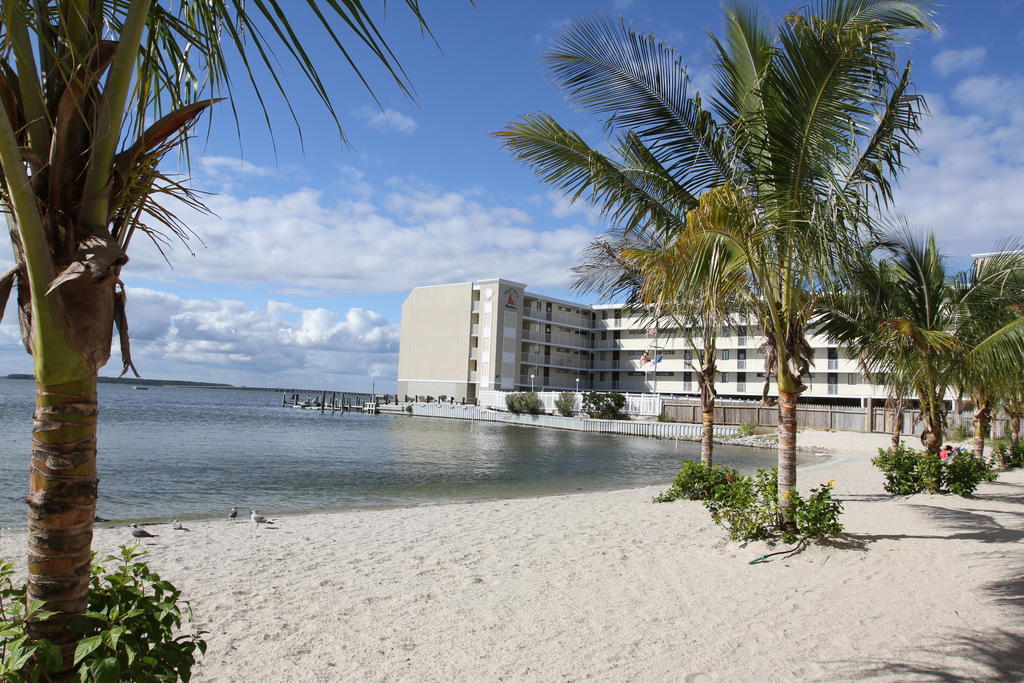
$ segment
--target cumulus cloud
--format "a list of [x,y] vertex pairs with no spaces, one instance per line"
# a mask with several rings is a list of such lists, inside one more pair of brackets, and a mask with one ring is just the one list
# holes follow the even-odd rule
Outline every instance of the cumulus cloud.
[[392,131],[407,135],[415,132],[418,126],[417,122],[412,118],[396,110],[388,108],[382,110],[365,107],[357,110],[356,115],[364,119],[368,127],[383,131]]
[[986,54],[986,47],[981,46],[970,48],[944,50],[933,58],[932,65],[938,73],[944,76],[948,76],[957,72],[975,70],[983,64]]
[[341,315],[323,308],[302,309],[289,303],[269,301],[264,308],[253,308],[240,301],[190,299],[145,288],[128,288],[128,315],[136,364],[149,376],[172,368],[175,376],[198,378],[214,376],[234,382],[267,385],[297,385],[306,381],[308,386],[319,386],[329,378],[380,376],[394,379],[399,328],[377,312],[355,307]]
[[141,238],[133,247],[130,274],[151,279],[194,279],[211,282],[276,284],[292,293],[402,292],[417,286],[505,275],[526,281],[535,287],[564,287],[583,247],[593,238],[593,230],[579,226],[540,230],[530,228],[530,218],[519,209],[484,204],[461,194],[401,184],[373,201],[349,197],[336,198],[308,189],[277,197],[238,198],[227,194],[210,198],[209,203],[216,216],[204,215],[176,206],[178,214],[202,239],[206,246],[195,245],[196,256],[179,247],[171,254],[172,271],[153,246]]
[[991,250],[1000,240],[1021,235],[1024,212],[1024,195],[1019,191],[1024,184],[1024,142],[1019,133],[1024,121],[1024,79],[979,75],[961,80],[953,90],[951,99],[929,94],[932,115],[923,122],[923,133],[920,140],[921,158],[913,161],[896,194],[896,208],[918,222],[935,230],[949,254],[960,257]]

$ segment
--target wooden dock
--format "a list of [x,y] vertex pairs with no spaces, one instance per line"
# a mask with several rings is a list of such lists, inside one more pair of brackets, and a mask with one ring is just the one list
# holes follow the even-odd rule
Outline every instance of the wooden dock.
[[282,407],[290,406],[297,409],[313,410],[323,413],[345,412],[351,410],[362,411],[364,404],[378,402],[383,398],[386,402],[390,397],[386,395],[379,395],[375,396],[369,393],[355,392],[341,392],[323,390],[319,392],[284,392],[282,398]]

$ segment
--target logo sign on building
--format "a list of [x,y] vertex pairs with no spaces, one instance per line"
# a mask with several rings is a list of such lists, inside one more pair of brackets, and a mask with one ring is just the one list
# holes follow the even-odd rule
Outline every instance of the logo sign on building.
[[520,295],[518,291],[511,288],[508,292],[505,304],[505,309],[511,311],[517,311],[517,301]]

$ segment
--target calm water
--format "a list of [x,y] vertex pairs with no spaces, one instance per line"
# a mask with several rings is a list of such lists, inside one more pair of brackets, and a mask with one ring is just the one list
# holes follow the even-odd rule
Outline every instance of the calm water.
[[[487,423],[351,413],[332,415],[281,407],[279,393],[251,391],[157,387],[133,392],[128,386],[101,384],[99,441],[100,495],[98,514],[115,520],[222,516],[234,505],[273,514],[364,506],[386,506],[524,496],[669,483],[684,459],[699,459],[699,444]],[[0,379],[0,441],[6,445],[0,467],[0,525],[23,525],[34,386],[30,381]],[[745,470],[773,464],[774,451],[718,446],[718,461]]]

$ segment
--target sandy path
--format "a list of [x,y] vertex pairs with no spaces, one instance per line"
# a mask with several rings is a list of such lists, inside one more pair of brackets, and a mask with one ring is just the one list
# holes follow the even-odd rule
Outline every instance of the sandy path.
[[[162,535],[149,547],[156,567],[191,597],[199,625],[209,631],[210,651],[195,680],[236,681],[745,680],[1024,680],[1024,470],[1003,474],[998,482],[983,485],[975,499],[921,495],[899,499],[885,495],[867,456],[889,439],[883,435],[801,432],[804,443],[837,451],[832,459],[801,468],[802,485],[837,479],[849,538],[837,547],[816,546],[784,561],[748,565],[767,548],[730,544],[699,503],[650,504],[657,488],[502,501],[289,517],[275,530],[224,521],[191,523],[192,533],[150,527]],[[124,529],[100,529],[95,542],[101,553],[131,539]],[[11,533],[0,537],[0,556],[21,557],[23,536]]]

